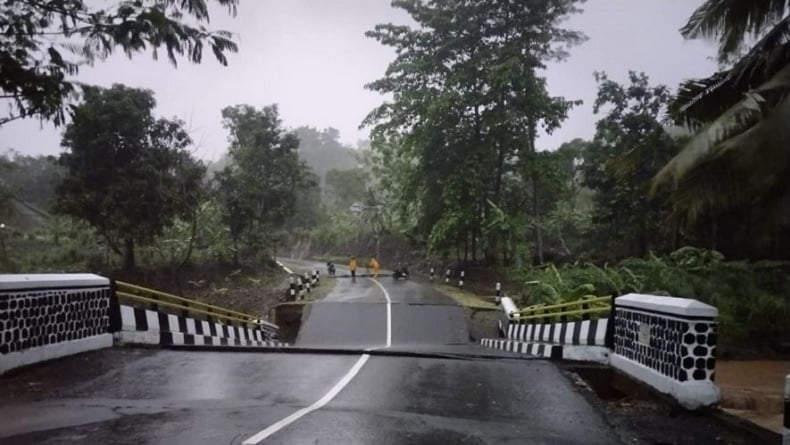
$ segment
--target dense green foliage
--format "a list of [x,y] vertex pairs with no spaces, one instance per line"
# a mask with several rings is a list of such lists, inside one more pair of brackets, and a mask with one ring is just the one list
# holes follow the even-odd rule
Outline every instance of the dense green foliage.
[[309,186],[309,178],[306,174],[307,167],[298,155],[299,140],[295,133],[283,130],[276,105],[259,110],[246,105],[225,108],[222,112],[224,126],[229,132],[231,164],[215,175],[217,199],[223,210],[223,220],[229,229],[235,252],[234,260],[237,264],[242,254],[270,253],[277,245],[276,232],[295,214],[297,193],[305,186]]
[[367,194],[368,178],[366,172],[361,168],[352,168],[354,169],[342,170],[332,169],[327,172],[325,180],[326,186],[326,193],[329,199],[329,204],[336,210],[348,210],[352,204],[363,201]]
[[[717,38],[722,72],[683,83],[674,95],[667,86],[651,84],[648,73],[597,73],[596,130],[592,140],[574,139],[557,148],[540,146],[539,134],[557,130],[578,101],[548,94],[546,63],[564,60],[586,37],[563,26],[582,0],[395,0],[392,5],[409,14],[415,25],[380,24],[366,34],[396,53],[384,74],[366,87],[388,98],[362,122],[371,130],[371,141],[354,148],[341,142],[338,130],[303,126],[290,131],[283,127],[276,106],[239,105],[222,109],[222,122],[229,133],[227,154],[207,170],[189,155],[191,141],[180,121],[155,118],[152,93],[120,86],[107,90],[88,87],[64,134],[61,160],[8,154],[0,159],[0,268],[13,271],[104,270],[141,263],[177,273],[192,263],[257,266],[277,254],[379,257],[385,266],[404,260],[473,268],[508,277],[525,304],[637,292],[695,298],[720,308],[724,343],[735,348],[758,336],[775,345],[787,341],[790,300],[787,263],[789,251],[790,143],[790,21],[787,0],[706,0],[681,31],[686,38]],[[65,79],[76,72],[76,62],[105,56],[118,46],[131,56],[147,48],[164,49],[173,63],[180,54],[197,63],[206,44],[220,61],[236,47],[225,33],[212,33],[199,26],[208,19],[206,0],[127,1],[101,11],[77,1],[55,0],[36,2],[24,0],[0,5],[0,87],[13,103],[8,119],[33,115],[61,123],[74,85]],[[39,34],[56,32],[51,48]],[[217,0],[234,11],[237,0]]]
[[62,143],[67,149],[59,159],[66,171],[57,188],[57,211],[86,221],[103,237],[112,250],[124,256],[123,268],[133,268],[135,264],[135,245],[149,243],[178,217],[189,218],[200,201],[202,194],[200,182],[205,170],[201,163],[193,159],[187,149],[192,142],[180,121],[154,118],[152,113],[155,103],[152,92],[115,85],[111,89],[87,88],[84,102],[75,109],[72,118],[64,133]]
[[12,194],[15,198],[44,211],[50,211],[55,201],[54,185],[62,176],[62,168],[57,162],[57,157],[51,156],[27,156],[11,151],[4,155],[0,156],[0,174],[9,194]]
[[[742,261],[726,261],[719,252],[685,247],[663,257],[631,258],[609,265],[597,265],[592,263],[570,264],[559,267],[551,266],[527,270],[517,278],[530,282],[521,295],[522,305],[576,300],[584,295],[617,296],[627,293],[638,293],[693,298],[719,308],[722,338],[721,343],[726,348],[768,348],[786,343],[790,335],[790,326],[786,321],[790,314],[790,263],[765,261],[753,263]],[[746,350],[738,352],[758,353],[766,351]],[[755,345],[754,338],[761,338],[759,345]]]
[[328,172],[332,170],[348,170],[358,167],[356,154],[353,148],[342,143],[339,139],[340,135],[338,129],[330,128],[320,130],[307,126],[301,126],[293,130],[300,142],[298,152],[300,156],[320,179],[319,185],[324,187]]
[[[78,74],[81,65],[105,58],[118,48],[130,57],[150,48],[156,58],[159,51],[163,50],[174,65],[180,55],[195,63],[201,61],[204,47],[208,47],[220,63],[226,64],[226,52],[237,52],[237,47],[226,31],[211,32],[201,25],[209,21],[208,0],[147,0],[118,2],[112,5],[92,6],[90,2],[75,0],[7,0],[0,3],[0,87],[1,97],[10,101],[8,114],[0,118],[0,125],[16,119],[34,116],[61,124],[65,122],[67,101],[78,89],[79,83],[69,79]],[[234,14],[238,0],[215,0]]]
[[[547,0],[528,2],[425,2],[414,0],[400,0],[392,4],[406,11],[417,24],[415,28],[391,24],[380,24],[367,35],[396,50],[397,56],[390,64],[384,77],[367,85],[371,90],[393,96],[393,100],[372,111],[365,122],[373,127],[373,146],[381,163],[390,169],[382,180],[387,187],[402,191],[399,202],[405,220],[413,223],[412,232],[433,252],[445,254],[454,250],[459,259],[476,261],[480,252],[487,261],[511,260],[516,248],[507,237],[496,209],[507,207],[529,209],[528,216],[537,221],[544,215],[540,212],[536,138],[539,127],[549,132],[558,126],[574,102],[548,95],[545,79],[538,74],[546,61],[561,59],[567,55],[566,48],[582,41],[583,35],[560,27],[561,22],[576,10],[574,0]],[[517,228],[513,236],[518,243],[528,237],[533,240],[539,259],[544,255],[541,226],[535,222],[528,232]],[[526,201],[507,202],[524,196],[524,190],[528,195]],[[519,189],[518,198],[509,192]]]
[[649,181],[677,151],[675,143],[662,126],[660,118],[670,98],[668,89],[664,86],[651,86],[646,74],[630,72],[628,84],[622,85],[608,78],[606,74],[596,74],[599,88],[594,110],[604,115],[598,122],[594,140],[584,151],[581,171],[584,185],[594,191],[593,231],[589,234],[595,242],[590,246],[599,252],[596,256],[603,258],[621,258],[629,256],[644,256],[650,250],[664,252],[672,247],[673,233],[671,224],[667,224],[668,216],[665,201],[649,194]]
[[704,79],[692,79],[682,83],[670,107],[670,116],[677,124],[686,125],[695,133],[680,153],[660,171],[656,178],[656,186],[668,190],[675,219],[689,230],[705,230],[709,245],[733,256],[759,258],[787,258],[787,250],[790,245],[790,208],[787,204],[790,193],[790,158],[787,147],[790,142],[790,42],[790,19],[787,0],[707,0],[696,10],[682,30],[685,38],[710,38],[717,41],[722,70]]

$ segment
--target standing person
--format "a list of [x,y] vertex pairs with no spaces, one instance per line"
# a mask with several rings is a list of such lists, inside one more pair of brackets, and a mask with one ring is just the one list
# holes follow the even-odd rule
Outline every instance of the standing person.
[[373,270],[373,279],[378,278],[379,268],[380,267],[375,257],[372,257],[369,265]]
[[349,268],[351,272],[352,280],[355,280],[357,267],[358,267],[357,262],[355,256],[351,256],[351,259],[349,263]]

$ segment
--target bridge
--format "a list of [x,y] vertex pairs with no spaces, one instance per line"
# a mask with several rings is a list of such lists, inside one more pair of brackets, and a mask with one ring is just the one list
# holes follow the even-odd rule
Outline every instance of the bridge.
[[[307,307],[296,339],[289,345],[276,338],[277,325],[238,313],[191,302],[122,283],[107,284],[85,275],[69,290],[58,284],[0,284],[0,315],[2,388],[0,442],[18,444],[50,444],[71,443],[144,444],[459,443],[621,443],[639,433],[616,424],[592,392],[549,358],[604,363],[615,366],[639,380],[640,373],[653,372],[641,382],[687,405],[714,404],[711,361],[703,360],[704,375],[695,376],[698,358],[671,357],[658,350],[666,339],[683,342],[682,334],[706,324],[708,330],[716,327],[701,305],[687,305],[684,310],[695,323],[661,321],[661,314],[673,320],[683,317],[663,300],[652,301],[661,311],[635,307],[587,300],[550,322],[550,307],[515,310],[510,300],[503,299],[502,337],[471,342],[463,306],[429,286],[410,280],[341,277],[325,297]],[[320,268],[318,263],[287,261],[283,266],[300,274]],[[72,308],[76,323],[48,306],[62,303]],[[598,313],[607,318],[571,320],[586,313]],[[637,328],[632,339],[628,330],[641,323],[655,328]],[[672,419],[666,416],[655,425],[672,425]],[[715,343],[715,335],[692,340]],[[67,356],[24,367],[62,354]],[[52,324],[35,324],[41,316]],[[699,431],[700,444],[708,431]],[[681,364],[670,370],[668,362]]]

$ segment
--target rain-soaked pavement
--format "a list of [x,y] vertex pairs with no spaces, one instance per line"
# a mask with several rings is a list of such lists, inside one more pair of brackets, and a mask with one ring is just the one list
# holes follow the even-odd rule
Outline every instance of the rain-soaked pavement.
[[[290,444],[583,443],[616,443],[619,438],[597,410],[550,361],[518,359],[470,344],[462,309],[446,297],[413,281],[398,281],[382,276],[377,283],[367,278],[341,278],[325,300],[313,304],[295,344],[301,348],[314,349],[312,353],[210,352],[121,348],[55,361],[2,379],[25,386],[33,378],[41,390],[0,399],[0,444],[50,444],[73,443],[122,444],[230,444],[253,443]],[[294,269],[316,265],[290,262]]]

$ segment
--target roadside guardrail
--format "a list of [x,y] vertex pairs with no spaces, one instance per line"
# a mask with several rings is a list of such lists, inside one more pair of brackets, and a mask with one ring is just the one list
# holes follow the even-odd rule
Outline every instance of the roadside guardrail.
[[256,327],[272,329],[277,329],[276,325],[260,319],[260,316],[253,315],[194,300],[120,281],[114,282],[116,296],[120,299],[124,299],[145,306],[150,309],[156,310],[163,308],[178,312],[181,316],[197,315],[211,319],[221,320],[228,324],[250,327]]
[[579,316],[583,319],[589,319],[591,314],[609,314],[611,311],[613,296],[604,296],[602,297],[586,297],[578,300],[550,305],[540,304],[527,307],[510,314],[510,319],[516,321],[551,319],[559,318],[564,320],[569,317]]

